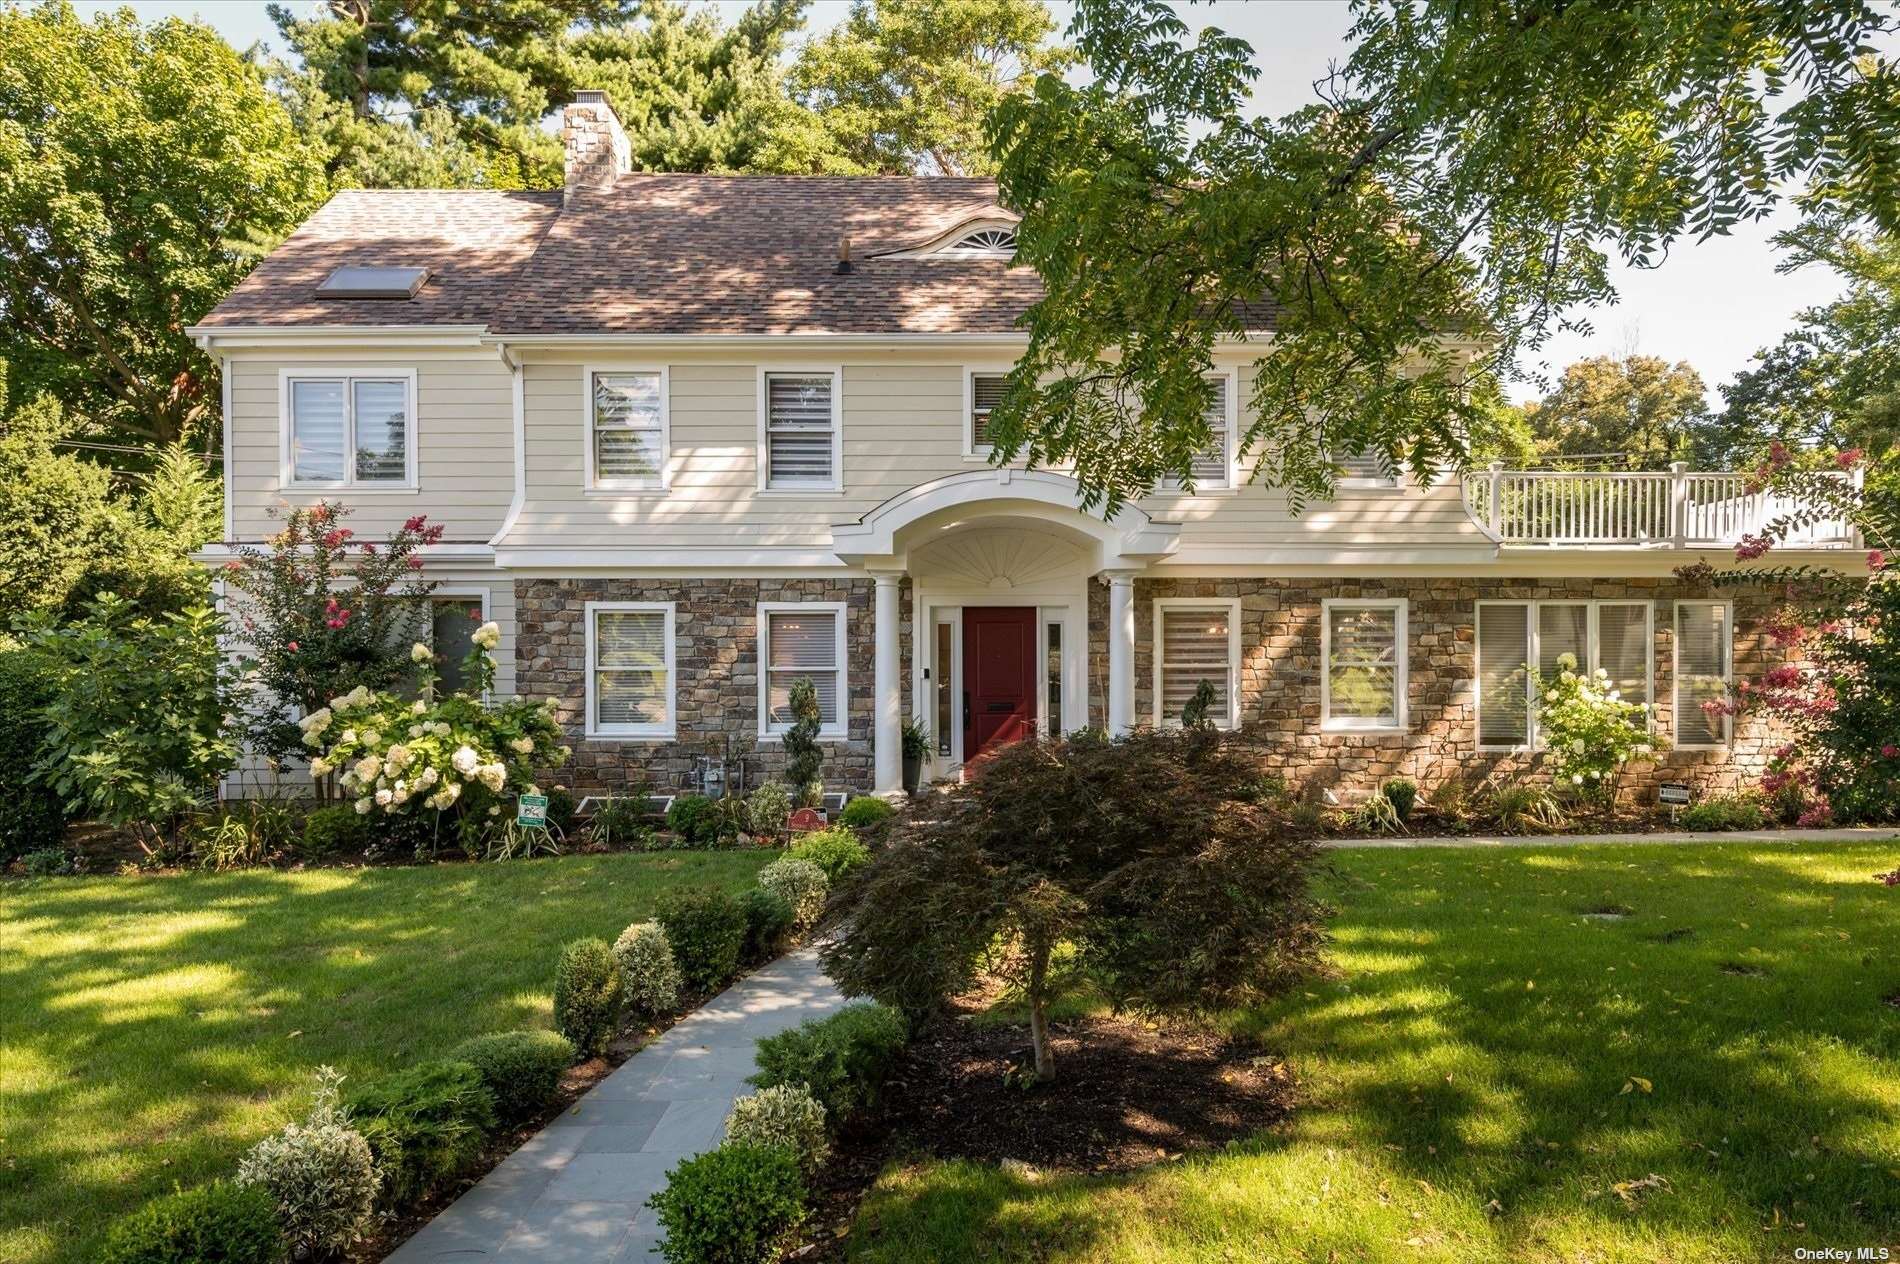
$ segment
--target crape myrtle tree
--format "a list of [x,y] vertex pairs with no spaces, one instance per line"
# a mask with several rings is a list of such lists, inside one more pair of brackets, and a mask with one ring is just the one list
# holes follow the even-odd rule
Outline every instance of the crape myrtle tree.
[[289,511],[282,528],[261,547],[244,546],[222,572],[234,598],[236,620],[254,696],[249,735],[259,751],[276,759],[307,754],[299,717],[311,715],[359,687],[373,693],[398,688],[412,677],[411,642],[421,632],[433,584],[419,580],[420,549],[439,540],[443,529],[418,515],[407,520],[386,542],[360,541],[342,522],[346,507],[321,502]]
[[871,996],[914,1013],[930,1010],[967,989],[982,972],[998,973],[1022,993],[1029,1012],[1037,1081],[1055,1078],[1047,1010],[1076,973],[1056,970],[1057,949],[1064,946],[1116,1006],[1156,1012],[1193,1012],[1264,1001],[1315,967],[1323,941],[1322,908],[1311,890],[1317,844],[1274,831],[1269,809],[1250,793],[1259,769],[1241,737],[1209,728],[1141,731],[1112,741],[1084,732],[1065,739],[1014,743],[993,755],[979,774],[937,799],[930,814],[840,887],[828,912],[841,927],[822,953],[825,968],[848,994]]
[[1277,119],[1249,114],[1246,99],[1258,70],[1247,43],[1211,28],[1190,44],[1183,21],[1162,0],[1078,0],[1070,35],[1094,76],[1084,85],[1043,74],[1030,92],[1005,96],[990,119],[1003,200],[1023,215],[1017,259],[1039,272],[1046,294],[1026,315],[1028,343],[990,425],[997,461],[1073,462],[1088,501],[1114,505],[1170,475],[1191,483],[1193,458],[1208,446],[1211,352],[1218,341],[1273,327],[1260,353],[1243,447],[1257,480],[1286,490],[1295,507],[1335,487],[1335,456],[1375,454],[1424,478],[1464,461],[1491,414],[1465,387],[1473,367],[1503,376],[1571,310],[1610,300],[1609,255],[1651,267],[1680,239],[1713,236],[1767,211],[1785,188],[1798,190],[1805,212],[1900,227],[1900,78],[1871,42],[1893,25],[1893,10],[1872,0],[1578,3],[1555,0],[1355,0],[1354,51],[1318,86],[1321,103]]

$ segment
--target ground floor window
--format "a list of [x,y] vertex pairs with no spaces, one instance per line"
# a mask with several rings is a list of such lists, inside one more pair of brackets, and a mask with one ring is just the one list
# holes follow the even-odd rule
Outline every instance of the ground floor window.
[[1730,742],[1733,718],[1724,710],[1712,715],[1703,704],[1728,698],[1732,673],[1733,609],[1727,601],[1678,601],[1675,605],[1675,734],[1678,747],[1720,747]]
[[1407,639],[1408,604],[1402,599],[1326,599],[1322,604],[1322,728],[1336,730],[1401,730],[1406,727]]
[[485,621],[483,598],[480,594],[460,596],[438,593],[430,598],[430,645],[436,656],[437,693],[442,696],[463,692],[470,686],[465,662],[473,646],[472,635]]
[[1211,685],[1214,697],[1207,717],[1222,729],[1236,726],[1238,717],[1239,603],[1231,600],[1157,599],[1154,614],[1154,721],[1157,726],[1179,726],[1184,709],[1204,682]]
[[1538,742],[1530,666],[1546,677],[1557,675],[1569,659],[1580,672],[1605,671],[1623,701],[1651,703],[1653,690],[1651,609],[1648,602],[1592,601],[1480,602],[1477,609],[1478,742],[1481,749],[1510,750],[1530,748]]
[[781,735],[791,727],[790,691],[799,678],[812,679],[822,720],[821,736],[838,739],[845,736],[846,695],[845,648],[845,606],[841,603],[763,603],[759,611],[762,734]]
[[675,670],[674,604],[591,602],[587,606],[587,729],[589,736],[673,738],[675,718],[674,692]]

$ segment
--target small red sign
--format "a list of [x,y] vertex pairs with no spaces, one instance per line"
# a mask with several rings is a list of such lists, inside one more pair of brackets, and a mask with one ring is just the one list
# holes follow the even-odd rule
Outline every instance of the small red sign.
[[787,822],[788,830],[794,834],[824,829],[827,823],[825,815],[817,809],[805,807],[793,811],[789,816]]

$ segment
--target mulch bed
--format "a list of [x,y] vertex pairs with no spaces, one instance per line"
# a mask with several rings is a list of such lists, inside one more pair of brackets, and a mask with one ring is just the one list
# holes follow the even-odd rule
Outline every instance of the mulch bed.
[[1121,1173],[1250,1136],[1284,1117],[1292,1108],[1294,1081],[1285,1063],[1253,1046],[1188,1026],[1158,1027],[1128,1018],[1097,1018],[1057,1024],[1053,1027],[1056,1082],[1020,1088],[1012,1071],[1033,1065],[1026,1026],[977,1025],[969,1008],[935,1020],[916,1035],[877,1108],[848,1125],[814,1189],[815,1212],[801,1260],[842,1257],[841,1242],[866,1191],[889,1161],[922,1156],[1024,1164],[1038,1172]]

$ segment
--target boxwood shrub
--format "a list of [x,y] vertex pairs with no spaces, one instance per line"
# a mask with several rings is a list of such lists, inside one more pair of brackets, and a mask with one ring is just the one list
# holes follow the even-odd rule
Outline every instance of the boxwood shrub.
[[100,1264],[278,1264],[286,1258],[286,1247],[278,1226],[276,1207],[270,1195],[260,1188],[219,1182],[155,1199],[111,1228],[98,1258]]
[[852,828],[866,828],[880,824],[895,815],[896,809],[890,802],[876,796],[862,795],[853,798],[846,804],[839,817],[839,824]]
[[[832,884],[870,861],[870,850],[847,824],[805,834],[787,853],[788,858],[808,861],[817,865]],[[859,799],[852,802],[884,802],[876,799]]]
[[502,1126],[513,1126],[535,1118],[555,1100],[563,1072],[575,1062],[575,1047],[567,1038],[547,1030],[525,1030],[490,1034],[468,1040],[451,1051],[450,1060],[474,1066],[493,1097],[497,1119]]
[[747,922],[741,956],[747,963],[760,963],[777,955],[786,944],[794,922],[794,913],[791,905],[781,896],[762,887],[752,887],[738,897]]
[[748,925],[746,912],[735,896],[717,887],[699,886],[663,892],[656,904],[655,920],[665,929],[686,986],[696,991],[709,992],[718,990],[733,978],[738,969]]
[[367,1084],[348,1100],[353,1123],[369,1143],[382,1176],[384,1200],[391,1206],[405,1206],[465,1170],[477,1158],[488,1133],[495,1127],[495,1101],[480,1072],[469,1063],[443,1060],[423,1063]]
[[610,946],[602,939],[591,937],[572,941],[565,947],[557,966],[553,1000],[555,1028],[572,1043],[581,1057],[602,1056],[618,1031],[625,1000],[625,978],[621,967]]
[[834,1127],[850,1114],[875,1102],[908,1038],[907,1023],[899,1011],[874,1002],[849,1005],[826,1018],[809,1020],[795,1028],[759,1041],[756,1054],[759,1071],[748,1081],[758,1087],[804,1085],[823,1108]]
[[666,1234],[660,1251],[671,1264],[759,1264],[778,1260],[784,1239],[804,1220],[806,1209],[804,1180],[795,1156],[786,1148],[739,1143],[727,1144],[682,1162],[669,1173],[667,1186],[648,1200]]

